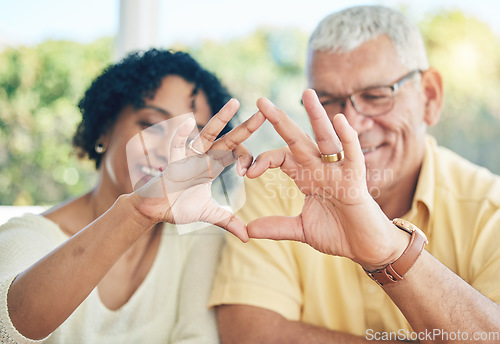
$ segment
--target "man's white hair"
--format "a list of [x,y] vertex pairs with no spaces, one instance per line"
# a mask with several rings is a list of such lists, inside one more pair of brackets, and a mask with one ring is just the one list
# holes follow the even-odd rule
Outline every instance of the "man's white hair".
[[363,43],[382,35],[388,36],[391,40],[403,65],[410,70],[417,69],[426,70],[429,66],[422,37],[418,29],[406,16],[399,12],[383,6],[355,6],[329,15],[320,22],[311,36],[309,42],[309,52],[316,51],[346,53],[355,49]]

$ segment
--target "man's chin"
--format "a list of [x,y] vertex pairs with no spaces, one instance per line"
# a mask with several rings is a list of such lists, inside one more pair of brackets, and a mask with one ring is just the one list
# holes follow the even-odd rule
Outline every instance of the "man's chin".
[[367,184],[368,190],[371,196],[376,200],[382,196],[383,196],[384,192],[391,183],[393,177],[392,170],[371,170],[367,172]]
[[368,184],[368,190],[371,196],[376,200],[381,197],[382,193],[381,188],[381,186],[377,184],[378,185],[373,185]]

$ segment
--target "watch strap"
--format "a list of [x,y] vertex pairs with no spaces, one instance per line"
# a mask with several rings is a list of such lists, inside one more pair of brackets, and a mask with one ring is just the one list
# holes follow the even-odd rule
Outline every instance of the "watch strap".
[[411,232],[411,236],[410,243],[399,258],[395,261],[380,269],[373,271],[364,270],[371,278],[381,286],[392,283],[395,283],[403,279],[405,275],[411,268],[421,253],[426,244],[428,243],[426,238],[420,230],[415,227],[415,229],[409,228],[402,228],[398,222],[393,221],[396,226],[407,232]]

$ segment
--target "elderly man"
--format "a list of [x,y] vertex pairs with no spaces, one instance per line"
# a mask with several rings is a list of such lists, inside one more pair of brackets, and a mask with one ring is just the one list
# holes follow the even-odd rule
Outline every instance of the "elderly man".
[[423,342],[500,342],[500,179],[439,146],[426,133],[426,127],[438,122],[443,102],[443,89],[440,74],[428,65],[422,39],[417,29],[400,13],[383,7],[367,6],[350,8],[326,17],[318,26],[310,39],[307,72],[310,89],[304,92],[303,99],[317,141],[312,140],[283,112],[266,99],[259,99],[257,105],[289,147],[262,153],[246,174],[250,179],[247,189],[247,202],[240,214],[249,222],[250,237],[284,240],[253,240],[245,245],[230,237],[217,275],[210,304],[217,307],[222,343],[313,343],[417,340]]

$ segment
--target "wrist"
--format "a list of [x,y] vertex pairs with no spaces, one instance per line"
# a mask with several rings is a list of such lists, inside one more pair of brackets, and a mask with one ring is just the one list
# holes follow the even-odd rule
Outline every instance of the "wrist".
[[379,253],[378,257],[376,261],[366,262],[360,262],[360,264],[365,271],[372,271],[384,268],[386,266],[396,261],[403,253],[410,243],[411,235],[401,230],[397,227],[389,220],[387,223],[387,232],[391,233],[391,235],[385,243],[384,247],[379,247]]
[[396,260],[384,266],[384,267],[373,270],[367,270],[365,267],[365,272],[376,282],[381,286],[389,284],[393,284],[403,279],[407,272],[411,269],[415,262],[419,257],[425,246],[428,242],[426,236],[419,228],[407,221],[402,219],[395,219],[391,222],[403,233],[410,234],[410,240],[403,252]]
[[147,230],[156,225],[159,221],[145,214],[141,209],[141,204],[140,197],[137,197],[134,192],[131,194],[126,194],[119,196],[115,204],[119,206],[123,210],[124,216],[135,222],[138,226]]

